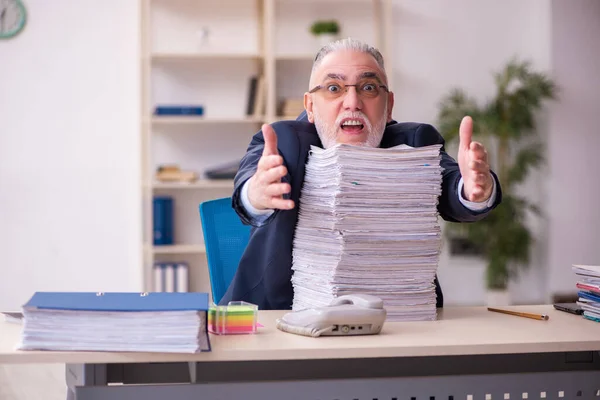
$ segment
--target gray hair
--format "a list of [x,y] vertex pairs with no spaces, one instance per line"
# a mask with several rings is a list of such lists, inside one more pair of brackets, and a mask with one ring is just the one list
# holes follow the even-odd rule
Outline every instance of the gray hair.
[[385,74],[384,61],[382,54],[378,49],[359,40],[351,38],[346,38],[329,43],[321,48],[318,52],[313,62],[311,73],[311,82],[312,80],[312,75],[321,63],[323,58],[327,55],[334,52],[348,50],[370,54],[376,61],[379,66]]

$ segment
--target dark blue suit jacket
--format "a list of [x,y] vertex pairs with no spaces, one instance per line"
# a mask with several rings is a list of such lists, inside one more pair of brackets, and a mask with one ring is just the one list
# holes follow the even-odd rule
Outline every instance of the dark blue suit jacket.
[[[279,152],[289,173],[282,180],[291,185],[291,193],[285,197],[294,200],[296,207],[291,210],[276,210],[266,222],[257,226],[244,210],[240,197],[242,186],[255,172],[264,147],[264,140],[261,132],[254,135],[235,178],[232,205],[244,223],[253,225],[248,245],[242,257],[236,274],[230,286],[219,303],[224,304],[233,300],[250,302],[258,305],[260,309],[290,309],[293,301],[293,288],[291,283],[293,239],[298,216],[298,206],[305,173],[305,166],[311,145],[322,146],[314,125],[306,121],[303,114],[295,121],[285,121],[277,122],[272,125],[277,135]],[[443,175],[442,192],[439,200],[438,209],[442,218],[448,221],[461,222],[475,221],[484,217],[501,202],[501,194],[500,185],[496,175],[497,195],[494,206],[482,212],[474,212],[463,206],[460,202],[457,191],[460,175],[458,164],[442,148],[442,156],[441,165],[444,169]],[[387,124],[380,147],[387,148],[401,144],[417,147],[435,144],[444,144],[443,138],[431,125],[416,123],[398,123],[394,121]],[[437,307],[443,307],[443,295],[439,284],[436,278]]]

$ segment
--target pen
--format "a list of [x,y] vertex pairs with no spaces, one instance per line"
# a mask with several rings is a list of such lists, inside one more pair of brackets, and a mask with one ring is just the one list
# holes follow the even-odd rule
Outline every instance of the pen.
[[523,312],[519,312],[500,309],[488,307],[487,309],[490,311],[501,313],[518,316],[528,318],[539,320],[548,320],[549,316],[545,314],[536,314]]

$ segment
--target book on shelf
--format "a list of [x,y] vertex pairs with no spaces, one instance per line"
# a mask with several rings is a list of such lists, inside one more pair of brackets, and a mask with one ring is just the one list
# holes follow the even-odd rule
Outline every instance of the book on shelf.
[[258,79],[256,90],[256,94],[254,100],[254,110],[253,116],[257,118],[261,117],[265,114],[267,90],[265,77],[261,75]]
[[155,246],[162,245],[172,245],[174,242],[174,199],[170,196],[154,196],[152,206],[152,219],[153,239],[153,243]]
[[248,94],[246,108],[246,116],[260,118],[265,114],[266,102],[266,78],[261,74],[260,76],[251,76],[249,79]]
[[295,119],[299,115],[305,110],[304,105],[304,98],[287,98],[281,101],[281,106],[279,115],[286,118]]
[[170,263],[160,262],[154,264],[153,271],[154,280],[153,285],[154,292],[189,292],[189,267],[187,263],[183,262]]
[[197,105],[157,105],[154,110],[154,115],[159,116],[204,116],[204,107]]
[[258,77],[256,76],[252,76],[249,80],[248,97],[246,111],[246,115],[249,116],[253,116],[254,114],[255,103],[256,91],[257,93]]
[[36,292],[23,307],[24,321],[19,350],[75,351],[148,352],[183,353],[195,353],[211,350],[207,326],[207,314],[209,306],[208,294],[197,292],[182,293],[88,292]]
[[198,180],[198,175],[196,172],[183,170],[176,164],[164,164],[158,166],[155,175],[155,179],[160,182],[174,182],[193,183]]

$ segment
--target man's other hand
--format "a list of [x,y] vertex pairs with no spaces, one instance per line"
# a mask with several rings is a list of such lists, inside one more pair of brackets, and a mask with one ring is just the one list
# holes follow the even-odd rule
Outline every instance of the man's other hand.
[[279,155],[277,147],[277,136],[271,125],[265,124],[261,127],[265,144],[262,155],[258,163],[257,172],[249,179],[248,194],[248,199],[253,207],[259,210],[272,209],[281,209],[285,210],[294,208],[294,201],[283,199],[283,194],[289,193],[291,189],[290,184],[281,182],[281,178],[287,174],[287,169],[283,164],[283,158]]
[[458,152],[458,162],[463,181],[463,190],[464,196],[468,201],[477,202],[484,202],[490,198],[493,188],[493,178],[490,171],[487,152],[484,146],[478,142],[472,141],[473,122],[470,116],[465,116],[461,122],[459,132],[460,140]]

